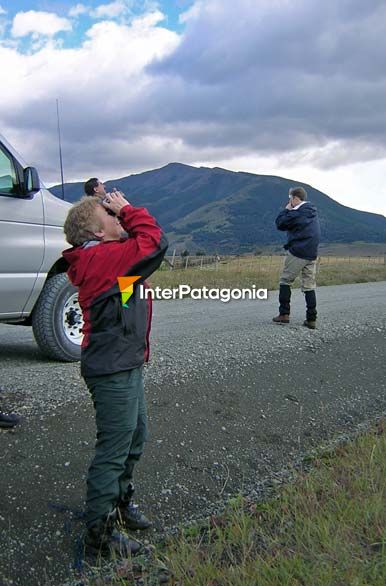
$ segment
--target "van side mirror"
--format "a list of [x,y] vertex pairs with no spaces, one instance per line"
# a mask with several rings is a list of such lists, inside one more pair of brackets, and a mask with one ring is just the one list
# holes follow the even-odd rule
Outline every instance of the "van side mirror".
[[28,167],[23,170],[25,192],[28,193],[36,192],[40,190],[40,181],[38,173],[35,167]]

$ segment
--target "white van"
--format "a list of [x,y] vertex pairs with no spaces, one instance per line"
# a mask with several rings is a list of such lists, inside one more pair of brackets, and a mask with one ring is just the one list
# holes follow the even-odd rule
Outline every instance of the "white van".
[[64,361],[75,361],[80,359],[83,320],[77,297],[77,290],[69,282],[66,273],[66,264],[61,255],[62,251],[69,246],[64,239],[63,226],[70,204],[59,199],[51,194],[41,183],[36,169],[25,164],[21,158],[1,135],[0,138],[0,321],[7,324],[32,325],[35,338],[42,352],[52,358]]

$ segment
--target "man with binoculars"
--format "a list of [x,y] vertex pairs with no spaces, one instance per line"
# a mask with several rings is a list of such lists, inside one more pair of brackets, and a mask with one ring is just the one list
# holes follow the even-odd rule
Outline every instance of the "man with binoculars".
[[314,205],[307,200],[307,191],[302,187],[294,187],[289,190],[289,201],[284,209],[279,214],[276,219],[276,225],[279,230],[287,232],[287,242],[284,247],[288,251],[280,278],[279,301],[279,315],[273,318],[273,322],[280,324],[288,324],[290,320],[291,287],[297,276],[301,275],[301,288],[305,296],[306,308],[306,318],[302,325],[315,330],[317,317],[316,302],[316,263],[320,238],[320,228],[317,211]]

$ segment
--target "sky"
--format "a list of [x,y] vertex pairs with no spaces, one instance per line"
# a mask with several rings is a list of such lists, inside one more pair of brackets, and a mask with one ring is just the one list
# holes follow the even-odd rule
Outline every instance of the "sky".
[[218,166],[232,170],[280,176],[312,185],[345,205],[386,215],[386,67],[386,3],[382,0],[190,0],[87,0],[80,2],[53,0],[0,0],[0,69],[3,81],[0,96],[0,131],[30,164],[36,165],[47,184],[60,182],[57,132],[56,99],[59,103],[65,181],[82,181],[92,176],[107,180],[163,166],[174,161],[199,166]]

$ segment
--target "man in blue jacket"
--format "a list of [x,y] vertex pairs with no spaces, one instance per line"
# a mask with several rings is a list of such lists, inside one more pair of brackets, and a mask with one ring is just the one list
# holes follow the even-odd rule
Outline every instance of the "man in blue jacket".
[[297,276],[301,274],[301,285],[302,291],[305,295],[306,309],[306,319],[303,324],[310,329],[315,329],[317,313],[316,306],[316,261],[318,254],[318,247],[320,239],[320,227],[316,207],[307,200],[307,191],[301,187],[294,187],[289,190],[289,201],[284,210],[281,211],[276,219],[276,225],[279,230],[287,232],[288,239],[284,247],[287,253],[280,279],[279,304],[279,315],[273,318],[274,322],[280,324],[289,324],[291,291],[291,287]]

